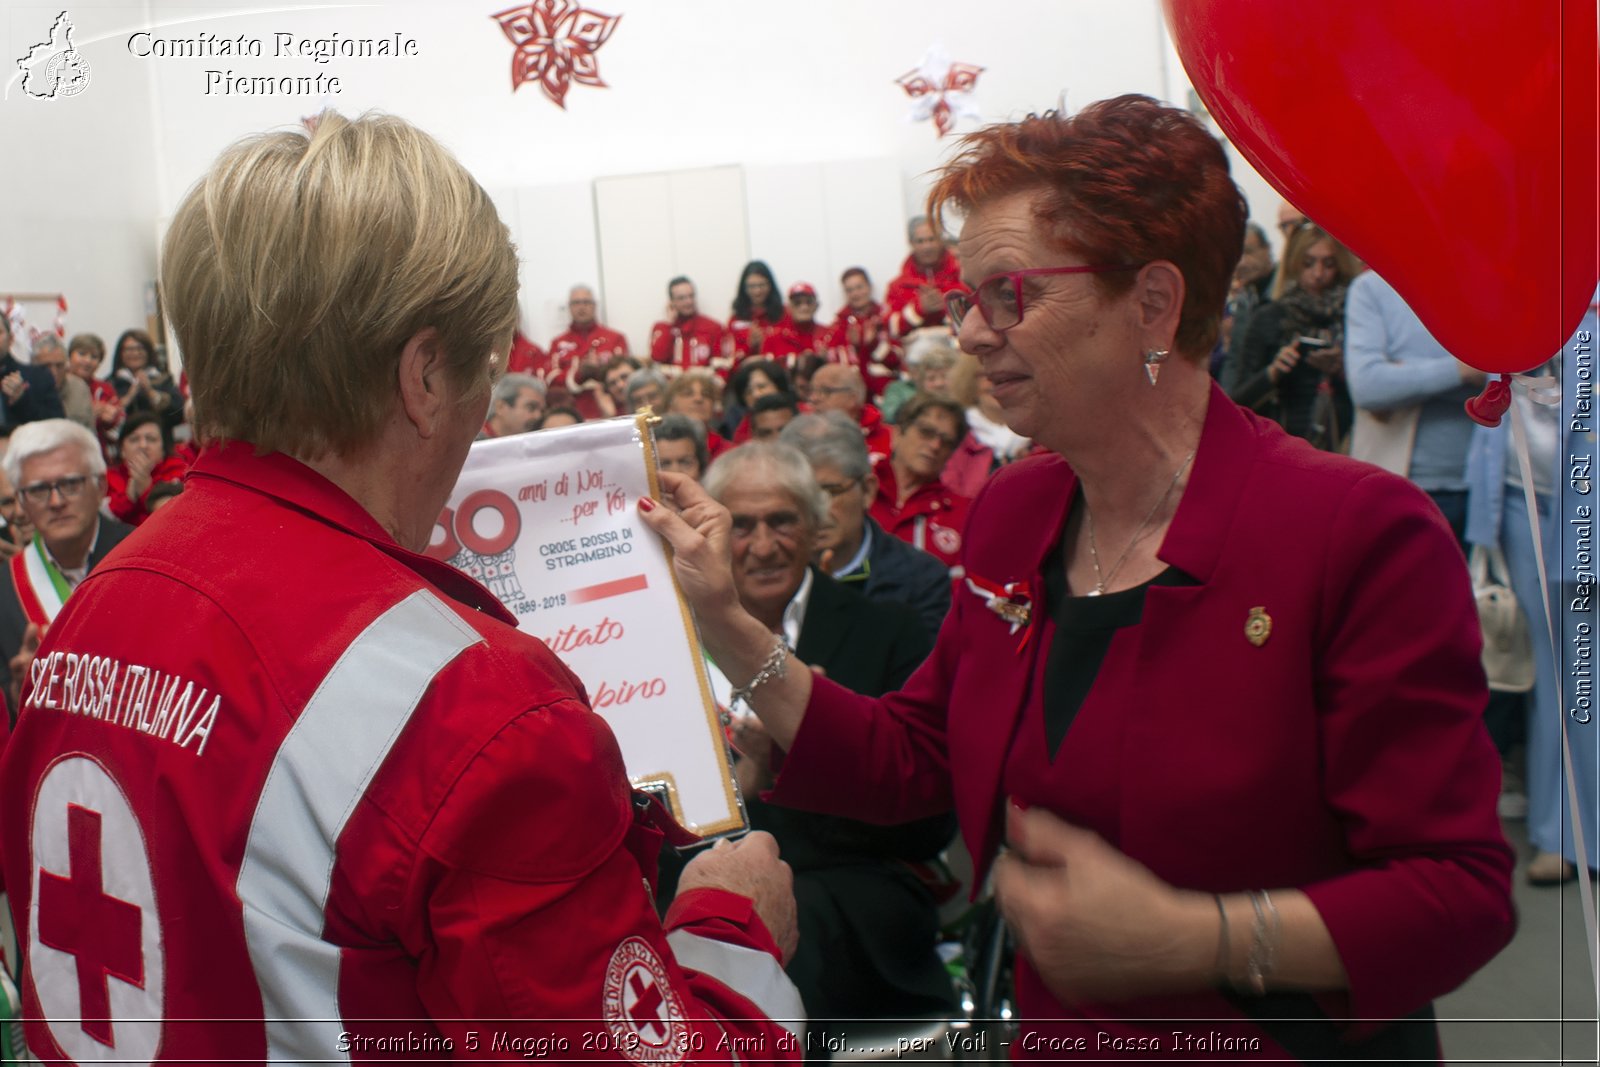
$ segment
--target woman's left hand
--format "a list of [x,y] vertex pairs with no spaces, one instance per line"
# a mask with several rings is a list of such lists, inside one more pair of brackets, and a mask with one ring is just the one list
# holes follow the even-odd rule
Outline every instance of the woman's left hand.
[[[1113,1001],[1141,995],[1197,989],[1207,985],[1215,959],[1219,924],[1209,895],[1174,889],[1090,830],[1066,823],[1043,810],[1008,807],[1007,836],[1011,848],[995,864],[995,888],[1000,907],[1023,952],[1053,995],[1062,1002]],[[1210,909],[1211,922],[1202,917],[1202,909]]]
[[774,781],[772,765],[773,740],[763,724],[755,715],[745,715],[735,720],[732,727],[732,741],[741,758],[735,768],[735,777],[743,795],[747,797],[756,796],[762,791],[772,788]]

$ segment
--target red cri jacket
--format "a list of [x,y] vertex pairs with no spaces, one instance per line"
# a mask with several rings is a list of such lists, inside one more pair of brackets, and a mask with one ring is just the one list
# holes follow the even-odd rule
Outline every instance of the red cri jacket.
[[[755,308],[751,319],[730,318],[727,324],[727,335],[731,358],[737,364],[747,358],[767,356],[767,342],[777,324],[768,319],[762,309]],[[760,330],[761,337],[753,343],[751,336],[752,330]],[[779,320],[787,318],[786,312]]]
[[507,372],[530,374],[548,383],[551,378],[551,362],[549,354],[518,331],[514,335],[512,346],[507,359]]
[[828,354],[830,328],[813,320],[804,326],[796,324],[787,312],[778,322],[769,329],[761,347],[759,358],[773,359],[791,370],[800,356],[810,353],[826,358]]
[[959,262],[953,252],[946,248],[938,265],[931,271],[923,270],[910,255],[904,262],[899,275],[889,282],[886,292],[886,303],[888,310],[888,327],[891,337],[899,340],[918,328],[945,325],[946,316],[942,304],[932,313],[924,314],[920,307],[920,286],[931,283],[944,293],[962,288]]
[[887,385],[898,378],[901,365],[899,343],[888,336],[884,307],[874,302],[862,311],[846,306],[839,311],[830,327],[828,341],[830,361],[859,367],[873,399],[881,396]]
[[884,421],[881,411],[875,406],[869,403],[863,407],[859,420],[871,462],[877,464],[888,456],[892,448],[893,439],[890,428]]
[[725,355],[726,333],[721,324],[703,315],[696,315],[686,318],[678,318],[670,322],[657,322],[652,329],[650,348],[650,354],[653,361],[682,371],[704,367],[712,368],[724,377],[731,362]]
[[137,526],[150,517],[147,504],[150,492],[157,483],[172,481],[182,481],[189,469],[189,462],[175,454],[162,460],[151,472],[151,482],[137,502],[129,500],[127,493],[129,474],[125,463],[119,463],[107,470],[107,496],[106,503],[113,516],[122,521]]
[[899,492],[891,462],[886,458],[876,464],[875,472],[879,480],[878,494],[870,509],[871,516],[887,531],[918,548],[937,556],[958,577],[960,555],[970,499],[955,493],[938,481],[923,486],[913,492],[904,505],[897,505]]
[[572,393],[578,392],[580,386],[574,379],[575,372],[582,363],[590,361],[602,363],[614,356],[628,354],[628,344],[622,333],[595,322],[586,330],[580,331],[575,325],[551,340],[550,359],[552,370],[552,384],[558,380]]
[[299,462],[240,443],[204,450],[182,495],[128,538],[76,591],[47,634],[24,689],[20,719],[0,765],[0,853],[17,927],[29,941],[22,984],[28,1044],[43,1059],[246,1063],[350,1060],[586,1058],[656,1065],[730,1057],[727,1037],[749,1040],[765,1056],[798,1058],[792,1035],[771,1019],[800,1017],[799,997],[781,971],[775,944],[747,899],[719,890],[690,891],[658,921],[650,887],[664,830],[660,809],[631,793],[616,741],[574,677],[541,641],[520,632],[493,594],[455,569],[404,549],[352,498]]

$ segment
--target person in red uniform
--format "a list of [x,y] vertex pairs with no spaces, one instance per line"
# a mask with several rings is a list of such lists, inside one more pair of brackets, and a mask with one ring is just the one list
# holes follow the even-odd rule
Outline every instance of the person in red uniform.
[[784,304],[775,278],[769,266],[762,260],[752,260],[742,269],[728,324],[728,338],[733,367],[752,357],[766,355],[771,333],[784,316]]
[[832,323],[828,340],[830,359],[853,365],[861,369],[871,397],[876,400],[888,385],[897,379],[901,365],[900,344],[888,336],[885,308],[873,299],[871,279],[863,267],[856,266],[847,269],[840,277],[845,302]]
[[930,327],[947,327],[944,304],[945,294],[962,289],[960,263],[932,222],[926,216],[917,216],[908,223],[908,237],[913,251],[903,263],[900,273],[889,284],[886,294],[888,328],[891,338],[902,340],[915,330]]
[[816,412],[839,411],[860,425],[872,461],[876,463],[888,455],[892,444],[892,434],[878,409],[867,401],[867,390],[859,370],[847,365],[831,363],[818,368],[810,383],[811,408]]
[[149,498],[152,488],[163,482],[181,482],[189,469],[189,462],[174,453],[173,442],[160,417],[149,411],[130,415],[122,426],[119,438],[119,462],[106,471],[106,503],[113,517],[134,526],[140,525],[150,517]]
[[1222,145],[1193,114],[1134,95],[983,128],[934,182],[930,216],[947,204],[962,211],[961,256],[971,292],[950,299],[962,347],[981,360],[1010,426],[1050,451],[1003,467],[979,494],[966,529],[963,580],[931,656],[901,691],[878,700],[851,694],[792,659],[768,628],[740,608],[727,560],[729,519],[694,482],[664,476],[670,507],[640,504],[645,522],[667,537],[709,656],[731,680],[782,662],[785,676],[757,688],[752,709],[786,757],[772,802],[884,823],[954,809],[981,885],[992,875],[999,907],[1016,936],[1017,1059],[1056,1062],[1077,1049],[1123,1061],[1438,1063],[1441,1050],[1430,1001],[1463,983],[1511,940],[1513,857],[1497,815],[1501,764],[1482,719],[1488,695],[1471,583],[1451,529],[1427,496],[1400,477],[1313,447],[1231,402],[1209,376],[1208,362],[1243,239],[1246,211]]
[[[0,854],[17,929],[28,939],[22,985],[28,1045],[45,1061],[248,1062],[454,1058],[524,1062],[530,1054],[651,1064],[731,1058],[729,1037],[791,1060],[795,993],[779,965],[794,941],[790,878],[769,837],[722,843],[688,865],[666,920],[657,919],[649,883],[664,832],[676,832],[659,807],[631,792],[616,741],[575,678],[542,642],[521,632],[490,591],[423,551],[477,431],[516,320],[517,259],[489,196],[434,140],[393,116],[346,119],[325,112],[313,131],[273,132],[230,147],[175,212],[162,253],[165,307],[188,360],[204,448],[186,489],[81,583],[39,647],[0,771]],[[247,265],[262,262],[321,285],[257,289]],[[266,385],[288,373],[298,389],[289,406]],[[338,324],[315,312],[337,292]]]
[[815,289],[808,283],[800,282],[790,287],[787,296],[787,308],[783,316],[771,330],[762,348],[762,356],[790,367],[803,355],[812,354],[827,356],[830,350],[829,341],[830,329],[816,320],[818,301]]
[[668,294],[672,320],[654,323],[651,334],[650,356],[667,374],[676,374],[698,367],[709,367],[724,376],[732,361],[725,353],[727,342],[726,332],[720,323],[698,313],[695,285],[687,277],[679,276],[669,281]]
[[959,559],[971,500],[951,490],[940,480],[944,467],[968,431],[961,405],[948,398],[922,392],[900,407],[890,456],[876,464],[878,489],[869,513],[887,532],[938,558],[960,578]]
[[628,354],[628,344],[623,334],[600,323],[597,317],[597,301],[593,290],[584,284],[571,287],[567,303],[571,320],[568,330],[553,338],[550,345],[550,357],[553,376],[552,385],[559,383],[569,396],[576,396],[581,390],[579,375],[591,376],[612,357]]
[[519,328],[515,331],[507,363],[507,371],[514,373],[529,374],[548,382],[553,370],[550,354],[524,335]]

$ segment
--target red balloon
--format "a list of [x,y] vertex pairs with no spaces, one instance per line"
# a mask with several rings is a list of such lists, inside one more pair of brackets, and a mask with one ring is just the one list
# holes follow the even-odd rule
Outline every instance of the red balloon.
[[1441,344],[1461,360],[1488,373],[1526,371],[1553,356],[1573,333],[1595,290],[1600,243],[1597,227],[1597,24],[1594,0],[1343,0],[1296,4],[1277,0],[1168,0],[1167,17],[1181,59],[1203,101],[1236,147],[1276,189],[1392,283]]

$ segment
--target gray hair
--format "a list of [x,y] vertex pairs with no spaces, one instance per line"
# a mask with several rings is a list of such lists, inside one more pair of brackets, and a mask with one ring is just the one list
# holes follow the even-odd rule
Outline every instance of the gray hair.
[[722,454],[708,469],[702,483],[706,492],[720,503],[734,481],[748,470],[763,485],[774,487],[790,496],[796,503],[810,534],[815,534],[829,518],[829,503],[816,481],[809,462],[799,450],[783,443],[749,442]]
[[546,396],[547,384],[535,376],[523,373],[510,372],[501,377],[494,387],[491,406],[502,402],[514,404],[523,389],[534,389],[541,398]]
[[65,349],[59,337],[52,333],[44,333],[33,341],[32,353],[35,357],[44,351],[51,349],[61,350],[65,357]]
[[860,480],[872,472],[870,456],[859,426],[851,423],[843,413],[831,411],[823,414],[811,413],[798,416],[787,424],[779,434],[779,443],[795,448],[805,456],[813,468],[820,466],[834,467],[847,478]]
[[916,215],[911,218],[907,224],[906,234],[908,243],[915,240],[915,232],[918,227],[925,224],[930,226],[937,236],[939,232],[938,227],[933,225],[930,219],[927,215]]
[[656,385],[662,390],[663,400],[669,383],[661,373],[652,369],[646,368],[637,371],[629,377],[625,392],[625,400],[631,407],[637,392],[651,385]]
[[948,357],[949,362],[945,367],[953,366],[959,354],[959,350],[954,343],[952,336],[936,331],[930,330],[913,339],[906,347],[904,362],[909,369],[921,366],[929,357],[933,357],[936,361]]
[[82,425],[64,418],[52,418],[27,423],[19,427],[12,433],[3,460],[4,470],[15,487],[21,488],[22,466],[29,459],[52,452],[69,445],[76,445],[82,453],[87,467],[92,475],[100,477],[106,474],[106,463],[95,435]]

